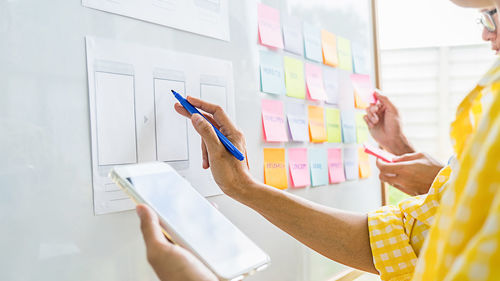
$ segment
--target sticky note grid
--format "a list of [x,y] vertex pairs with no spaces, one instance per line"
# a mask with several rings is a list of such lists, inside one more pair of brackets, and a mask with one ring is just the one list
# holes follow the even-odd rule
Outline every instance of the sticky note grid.
[[362,143],[370,140],[369,130],[363,118],[365,109],[373,101],[371,97],[374,89],[370,75],[371,64],[367,45],[359,42],[354,42],[311,23],[303,22],[299,18],[281,13],[276,8],[261,3],[257,4],[258,42],[262,46],[259,55],[259,68],[262,129],[262,143],[264,147],[264,183],[280,189],[324,186],[371,177],[371,170],[369,158],[360,148]]

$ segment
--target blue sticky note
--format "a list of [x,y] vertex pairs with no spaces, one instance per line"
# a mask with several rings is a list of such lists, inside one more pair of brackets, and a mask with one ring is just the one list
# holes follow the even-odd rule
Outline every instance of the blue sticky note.
[[311,178],[311,186],[319,186],[328,185],[328,173],[327,154],[327,150],[320,148],[310,148],[308,152],[309,158],[309,162]]
[[352,42],[352,50],[353,58],[354,72],[360,74],[370,74],[370,70],[371,66],[370,61],[370,56],[367,45],[365,46],[358,42]]
[[338,104],[339,100],[339,79],[338,70],[335,68],[334,68],[327,67],[323,68],[323,77],[324,81],[325,91],[327,95],[327,99],[326,102],[330,104]]
[[347,143],[349,144],[356,143],[357,140],[356,135],[355,110],[342,110],[341,113],[342,132],[343,138],[343,143]]
[[313,25],[304,22],[303,29],[304,45],[305,53],[305,57],[310,60],[318,62],[322,62],[321,34],[321,29]]
[[262,92],[280,95],[284,95],[286,91],[285,89],[284,70],[283,61],[282,57],[274,53],[266,51],[260,51],[260,65],[261,87]]
[[359,177],[358,155],[358,148],[356,147],[348,147],[344,148],[344,166],[345,170],[346,180],[357,180]]

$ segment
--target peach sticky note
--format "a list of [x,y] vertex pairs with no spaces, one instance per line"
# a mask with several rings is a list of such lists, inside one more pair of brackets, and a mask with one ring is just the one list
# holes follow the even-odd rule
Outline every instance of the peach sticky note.
[[331,148],[329,149],[328,150],[328,163],[329,179],[330,183],[337,183],[344,182],[345,180],[345,176],[343,163],[342,156],[342,152],[341,148]]
[[283,108],[283,103],[278,100],[270,100],[262,99],[262,120],[263,126],[264,140],[270,142],[284,142],[288,141],[286,129]]
[[280,14],[278,10],[263,4],[259,2],[258,7],[258,26],[259,40],[261,44],[266,46],[283,49],[283,41],[281,31],[280,18]]
[[344,70],[351,71],[351,73],[353,69],[352,56],[351,43],[348,39],[338,36],[337,37],[337,48],[339,64],[338,66],[339,68]]
[[310,176],[308,162],[307,152],[307,148],[291,148],[288,150],[289,168],[290,175],[291,181],[291,187],[297,188],[309,186],[310,184]]
[[355,107],[360,109],[364,109],[368,107],[370,103],[374,102],[373,96],[374,88],[369,75],[359,74],[352,74],[350,77],[353,85],[354,91],[354,97]]
[[311,142],[318,143],[325,142],[327,141],[327,137],[324,118],[324,112],[323,107],[313,106],[308,106],[309,129],[309,134]]
[[358,149],[358,153],[359,161],[358,159],[359,165],[359,177],[362,178],[366,178],[370,177],[371,173],[370,161],[369,160],[369,155],[365,152],[363,147],[359,147]]
[[336,38],[334,34],[329,32],[325,30],[321,30],[322,50],[323,59],[323,63],[330,66],[337,67],[338,65],[338,58],[337,53]]
[[285,161],[285,148],[264,148],[264,183],[271,186],[275,187],[279,189],[287,189],[287,179]]
[[323,76],[321,67],[310,63],[306,63],[305,66],[306,81],[307,91],[307,95],[308,99],[315,100],[319,100],[323,101],[327,100],[327,96],[325,90],[323,82]]

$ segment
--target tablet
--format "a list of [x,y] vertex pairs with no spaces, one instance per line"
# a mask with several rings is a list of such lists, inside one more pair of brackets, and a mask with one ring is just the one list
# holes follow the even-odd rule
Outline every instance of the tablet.
[[164,227],[164,232],[169,239],[187,249],[196,256],[222,280],[241,280],[246,276],[266,268],[270,261],[269,256],[235,226],[207,200],[193,188],[189,182],[178,174],[169,164],[159,162],[114,167],[109,176],[130,195],[136,203],[146,204],[156,212]]

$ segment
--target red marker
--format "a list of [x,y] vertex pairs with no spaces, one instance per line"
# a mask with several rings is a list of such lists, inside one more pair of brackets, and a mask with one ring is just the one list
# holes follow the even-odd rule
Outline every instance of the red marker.
[[394,162],[394,158],[397,157],[397,156],[391,153],[381,149],[372,146],[368,144],[363,144],[364,150],[365,152],[378,158],[386,162],[392,163]]

